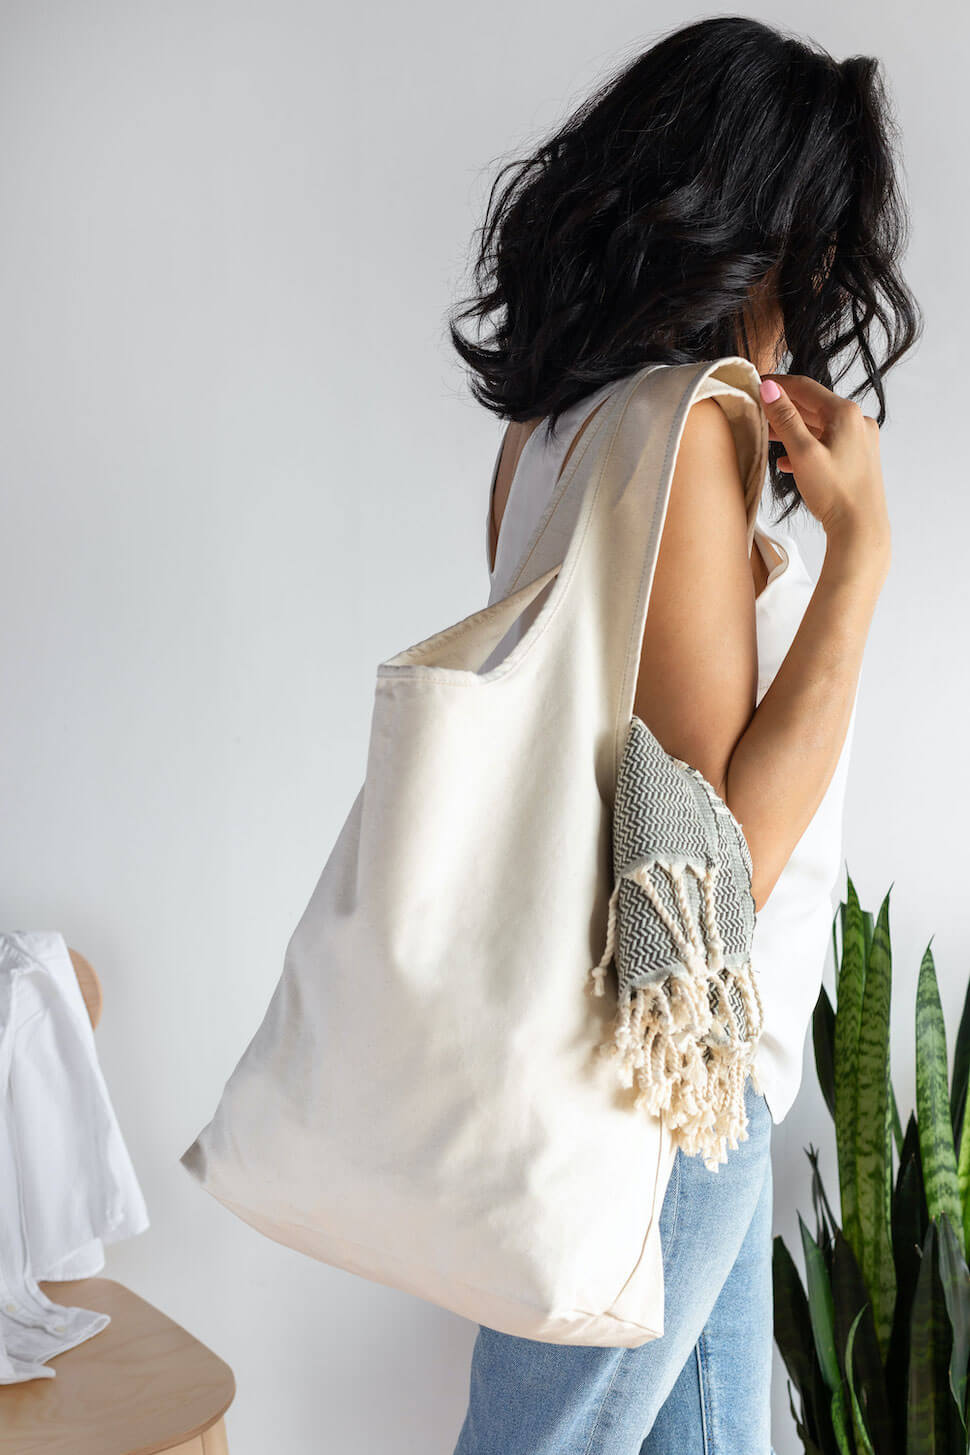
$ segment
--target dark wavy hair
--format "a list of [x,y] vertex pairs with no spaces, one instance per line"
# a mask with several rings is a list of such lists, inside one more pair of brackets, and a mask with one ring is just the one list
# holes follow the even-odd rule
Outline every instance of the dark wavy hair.
[[[502,418],[515,421],[544,416],[550,437],[562,412],[581,397],[651,361],[683,364],[737,353],[750,358],[749,324],[767,316],[780,319],[775,371],[809,375],[832,389],[858,358],[866,377],[848,396],[875,392],[880,426],[886,417],[883,377],[921,335],[924,320],[898,268],[908,226],[892,152],[897,134],[877,59],[861,55],[837,61],[824,49],[747,17],[719,16],[698,20],[668,34],[600,86],[530,157],[505,163],[492,185],[474,263],[474,294],[450,311],[447,332],[468,370],[474,399]],[[796,483],[775,464],[784,446],[772,440],[769,451],[770,488],[786,519],[801,503]],[[458,324],[477,319],[479,341],[464,337]],[[871,336],[877,324],[883,335],[881,358]],[[480,327],[492,317],[488,338]]]

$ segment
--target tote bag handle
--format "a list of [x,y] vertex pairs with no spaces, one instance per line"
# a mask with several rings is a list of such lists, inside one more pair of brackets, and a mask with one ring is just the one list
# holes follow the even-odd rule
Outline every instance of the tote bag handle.
[[[559,577],[540,615],[548,640],[586,630],[594,631],[604,654],[603,681],[615,688],[612,776],[615,783],[635,697],[643,633],[678,449],[689,409],[699,398],[722,396],[734,433],[744,480],[745,501],[759,496],[767,463],[767,425],[759,393],[760,376],[752,363],[740,355],[721,359],[686,365],[648,364],[621,382],[589,422],[518,565],[512,587],[525,576],[529,585],[514,590],[497,605],[509,604],[509,618],[502,617],[502,631],[555,576]],[[514,668],[532,647],[536,623],[510,656]]]

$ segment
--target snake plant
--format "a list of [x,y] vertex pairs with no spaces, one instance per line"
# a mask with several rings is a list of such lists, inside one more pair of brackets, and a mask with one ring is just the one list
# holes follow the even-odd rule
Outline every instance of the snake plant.
[[839,1219],[832,1211],[819,1171],[817,1148],[808,1147],[815,1225],[814,1236],[799,1214],[805,1284],[781,1236],[773,1241],[774,1337],[786,1367],[789,1403],[799,1437],[808,1455],[970,1455],[967,1378],[970,1359],[970,1131],[964,1138],[970,1067],[970,984],[966,993],[949,1076],[945,1027],[930,940],[920,965],[915,1008],[916,1105],[903,1132],[889,1068],[892,964],[888,891],[876,916],[862,909],[850,875],[833,923],[836,1006],[822,987],[813,1015],[813,1046],[820,1089],[834,1123],[839,1187]]

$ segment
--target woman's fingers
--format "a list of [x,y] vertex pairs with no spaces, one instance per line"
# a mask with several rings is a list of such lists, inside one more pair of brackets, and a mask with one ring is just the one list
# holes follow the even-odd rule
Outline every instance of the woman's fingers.
[[[804,419],[819,423],[823,420],[823,399],[800,387],[802,380],[812,384],[818,384],[807,376],[791,375],[777,373],[760,375],[762,380],[771,379],[787,392],[792,399],[797,402],[800,412]],[[823,386],[818,385],[823,395],[835,399],[839,398]]]
[[784,450],[777,462],[780,471],[792,475],[803,502],[828,533],[844,522],[863,523],[868,536],[884,552],[891,537],[880,465],[878,421],[864,414],[857,401],[841,397],[818,381],[803,375],[770,374],[761,376],[761,395],[770,438],[782,443]]
[[836,433],[842,430],[856,428],[860,416],[871,420],[872,416],[864,416],[858,401],[841,396],[808,375],[763,375],[761,379],[772,379],[783,388],[814,435],[824,443],[832,442]]
[[762,379],[772,379],[786,391],[802,412],[816,415],[823,418],[829,415],[840,406],[849,402],[810,376],[780,373],[760,375]]
[[805,458],[810,450],[817,447],[818,441],[803,419],[796,401],[787,392],[787,378],[785,389],[776,381],[763,379],[761,387],[762,400],[770,431],[785,445],[787,457],[797,462]]

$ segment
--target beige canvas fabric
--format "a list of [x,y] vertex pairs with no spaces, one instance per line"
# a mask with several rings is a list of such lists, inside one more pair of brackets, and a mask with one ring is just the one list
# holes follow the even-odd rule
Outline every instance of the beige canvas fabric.
[[[180,1160],[204,1189],[261,1233],[319,1260],[416,1295],[503,1332],[554,1342],[635,1347],[664,1333],[659,1215],[675,1151],[662,1117],[638,1109],[597,1047],[610,1035],[617,994],[594,995],[588,970],[601,956],[612,889],[611,818],[620,760],[632,714],[642,634],[676,455],[688,409],[698,398],[717,397],[733,427],[748,500],[760,491],[767,459],[767,429],[753,364],[735,356],[699,364],[645,366],[620,383],[581,437],[524,557],[510,595],[378,665],[365,778],[287,950],[265,1017],[233,1072],[211,1120]],[[493,651],[541,592],[544,597],[527,630],[498,661]]]

